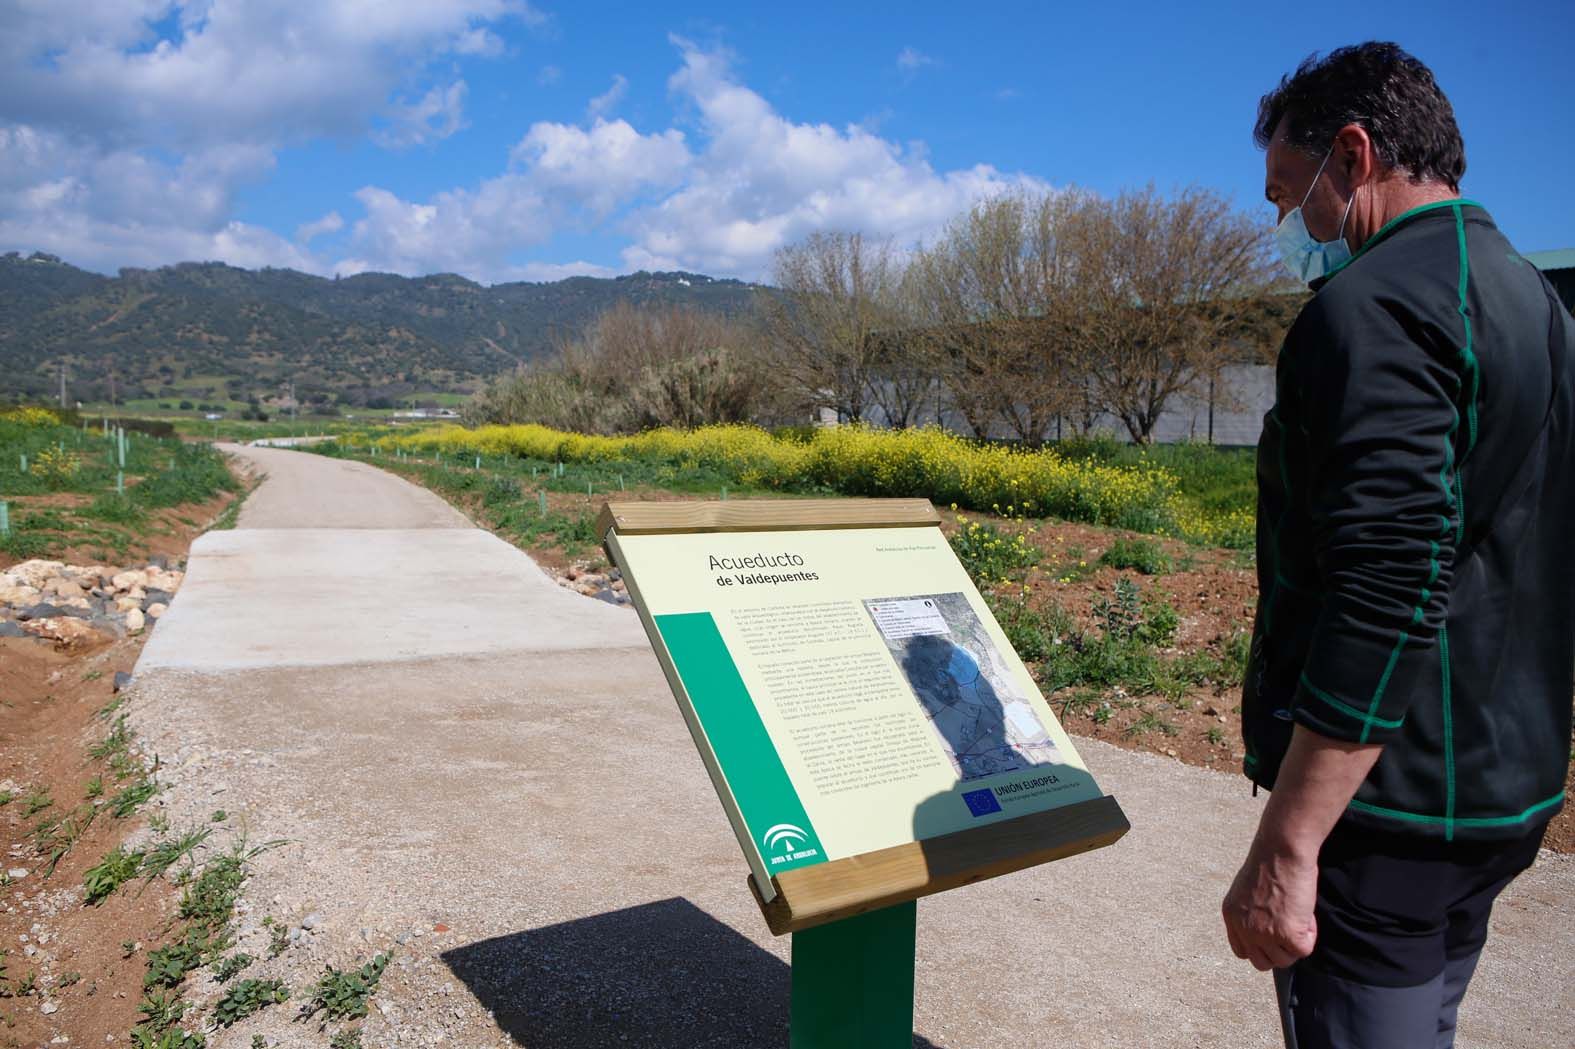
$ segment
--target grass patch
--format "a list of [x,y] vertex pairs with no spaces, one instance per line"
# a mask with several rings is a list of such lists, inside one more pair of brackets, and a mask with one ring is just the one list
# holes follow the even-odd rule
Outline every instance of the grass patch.
[[117,845],[97,864],[87,870],[84,877],[85,893],[85,902],[90,905],[97,905],[114,893],[121,885],[135,877],[143,865],[144,856],[141,851],[128,851]]

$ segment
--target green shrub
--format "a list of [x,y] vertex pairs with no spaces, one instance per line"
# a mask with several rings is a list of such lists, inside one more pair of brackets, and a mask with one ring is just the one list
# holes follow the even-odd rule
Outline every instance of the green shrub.
[[1146,575],[1157,575],[1171,571],[1171,560],[1158,543],[1149,540],[1117,538],[1100,557],[1101,563],[1120,570],[1134,570]]

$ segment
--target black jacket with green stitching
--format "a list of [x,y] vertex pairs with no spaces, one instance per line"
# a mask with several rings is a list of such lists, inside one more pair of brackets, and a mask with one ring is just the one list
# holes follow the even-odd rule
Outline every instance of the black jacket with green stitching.
[[1417,208],[1384,227],[1342,268],[1322,282],[1287,334],[1276,365],[1276,404],[1266,416],[1258,451],[1257,555],[1260,593],[1242,702],[1246,775],[1271,789],[1295,724],[1341,740],[1384,744],[1384,751],[1343,817],[1361,825],[1448,839],[1510,838],[1536,830],[1562,807],[1570,752],[1572,696],[1575,691],[1575,443],[1575,324],[1540,273],[1516,252],[1480,205],[1462,199]]

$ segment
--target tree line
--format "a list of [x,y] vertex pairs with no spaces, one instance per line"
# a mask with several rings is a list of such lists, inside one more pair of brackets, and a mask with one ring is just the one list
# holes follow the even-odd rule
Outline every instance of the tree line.
[[1167,405],[1189,393],[1231,403],[1222,374],[1230,365],[1267,360],[1303,299],[1276,281],[1267,225],[1208,189],[1190,187],[1167,195],[1151,187],[1107,197],[1077,190],[1010,193],[982,200],[947,224],[931,242],[906,248],[856,231],[820,231],[775,253],[771,289],[758,289],[748,314],[730,318],[682,306],[615,306],[558,344],[554,357],[492,383],[467,409],[476,422],[534,422],[591,433],[629,432],[660,425],[687,427],[711,422],[804,422],[834,413],[838,420],[904,427],[939,421],[978,437],[1005,436],[1033,444],[1065,432],[1086,433],[1103,417],[1118,420],[1134,441],[1148,443]]

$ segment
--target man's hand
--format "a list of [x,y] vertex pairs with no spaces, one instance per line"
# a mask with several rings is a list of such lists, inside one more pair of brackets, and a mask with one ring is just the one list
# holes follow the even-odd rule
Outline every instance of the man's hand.
[[1287,966],[1312,953],[1317,937],[1315,911],[1320,847],[1380,755],[1382,746],[1332,740],[1297,724],[1250,852],[1221,906],[1232,952],[1262,970]]
[[1259,971],[1287,967],[1312,952],[1317,936],[1315,909],[1318,870],[1315,856],[1311,861],[1284,853],[1254,847],[1235,879],[1221,906],[1229,943],[1236,956],[1250,961]]

